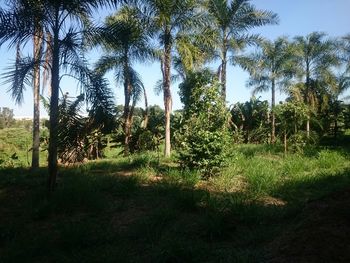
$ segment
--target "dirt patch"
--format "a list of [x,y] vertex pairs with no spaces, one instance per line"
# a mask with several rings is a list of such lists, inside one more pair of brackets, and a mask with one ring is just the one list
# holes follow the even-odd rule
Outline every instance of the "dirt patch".
[[126,171],[122,170],[124,171],[118,171],[114,173],[113,174],[113,175],[118,176],[125,177],[129,177],[134,175],[136,174],[132,171]]
[[261,198],[257,201],[260,202],[261,202],[263,206],[284,206],[288,203],[287,202],[281,199],[270,196],[266,196]]
[[140,206],[130,202],[126,210],[118,212],[119,213],[114,213],[111,219],[111,223],[116,230],[119,231],[126,231],[129,227],[131,225],[137,221],[141,218],[146,216],[149,212],[150,211],[150,207],[143,205],[145,206]]
[[324,199],[311,202],[306,206],[300,218],[301,222],[297,225],[295,225],[281,236],[272,242],[271,249],[272,253],[268,262],[350,262],[350,187],[349,189],[334,193]]

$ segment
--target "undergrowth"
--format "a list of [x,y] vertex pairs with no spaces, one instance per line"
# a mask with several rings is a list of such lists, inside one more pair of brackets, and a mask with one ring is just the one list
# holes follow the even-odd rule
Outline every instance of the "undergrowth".
[[320,199],[335,191],[350,187],[349,158],[344,151],[333,149],[317,149],[312,153],[284,155],[280,146],[247,145],[234,147],[227,167],[220,174],[204,181],[198,172],[182,169],[171,159],[160,158],[157,153],[147,153],[125,158],[121,156],[96,161],[76,166],[60,168],[56,191],[49,197],[46,191],[46,168],[41,168],[33,173],[26,167],[9,167],[0,169],[0,254],[2,262],[52,262],[214,262],[262,262],[268,256],[270,241],[281,235],[285,229],[297,223],[305,205],[311,201]]

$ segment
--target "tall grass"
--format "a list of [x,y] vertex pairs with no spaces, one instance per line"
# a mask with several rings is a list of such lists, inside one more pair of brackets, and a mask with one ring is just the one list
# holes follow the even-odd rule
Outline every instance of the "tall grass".
[[227,167],[218,175],[204,181],[197,171],[184,170],[170,159],[159,158],[157,153],[144,153],[126,158],[121,156],[90,162],[74,167],[60,168],[57,189],[49,198],[46,194],[46,169],[39,170],[34,176],[24,168],[9,168],[0,170],[0,211],[4,216],[0,218],[0,251],[3,262],[19,262],[24,258],[29,262],[74,262],[80,260],[86,262],[260,262],[264,261],[270,241],[282,233],[286,227],[298,221],[303,209],[308,202],[325,196],[350,185],[350,161],[347,155],[338,150],[316,149],[314,153],[284,155],[279,146],[246,145],[233,148]]

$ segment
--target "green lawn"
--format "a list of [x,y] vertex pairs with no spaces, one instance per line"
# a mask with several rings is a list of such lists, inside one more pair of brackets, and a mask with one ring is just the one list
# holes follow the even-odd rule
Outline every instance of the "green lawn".
[[[343,200],[350,191],[350,160],[346,150],[339,148],[330,149],[320,148],[309,149],[302,154],[283,155],[279,146],[247,145],[234,147],[228,165],[219,176],[203,181],[198,173],[181,170],[172,160],[158,159],[157,153],[150,153],[127,158],[117,157],[111,152],[107,153],[110,158],[74,167],[61,168],[56,191],[48,198],[46,190],[46,167],[32,174],[26,167],[0,168],[0,262],[302,262],[335,262],[345,262],[350,260],[347,250],[350,233],[350,201]],[[324,211],[325,207],[331,211],[331,217]],[[322,224],[322,232],[316,226]],[[329,233],[324,238],[321,233]],[[331,244],[326,240],[331,237]]]

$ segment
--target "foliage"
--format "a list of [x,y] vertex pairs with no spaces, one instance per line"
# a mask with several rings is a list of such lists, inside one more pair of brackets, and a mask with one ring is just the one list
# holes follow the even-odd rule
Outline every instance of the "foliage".
[[[146,151],[152,151],[159,150],[159,147],[163,139],[162,133],[164,132],[163,123],[164,125],[164,111],[157,105],[148,107],[148,122],[146,128],[144,125],[144,110],[141,108],[135,107],[133,117],[130,140],[129,141],[129,149],[130,153],[138,153]],[[117,125],[117,129],[114,130],[111,135],[113,143],[117,146],[123,145],[124,147],[125,136],[124,132],[122,128],[123,110],[123,105],[118,105],[116,109],[116,113],[115,117]],[[120,153],[124,153],[124,149],[123,151]]]
[[29,155],[31,146],[30,143],[31,139],[31,135],[29,131],[28,131],[23,128],[5,128],[0,130],[0,167],[8,167],[27,166],[29,163]]
[[202,16],[200,9],[199,2],[194,0],[180,0],[168,1],[148,0],[146,1],[135,1],[138,6],[140,16],[147,26],[152,37],[157,40],[158,52],[158,58],[160,62],[162,77],[162,86],[165,111],[165,134],[164,138],[165,140],[164,155],[170,158],[171,152],[171,122],[170,124],[172,106],[171,85],[171,63],[172,63],[176,40],[185,34],[193,33],[196,29],[200,28],[202,24]]
[[12,68],[6,73],[8,82],[12,83],[11,89],[16,92],[16,97],[21,100],[25,86],[30,84],[30,74],[33,68],[39,64],[50,72],[51,82],[50,113],[50,136],[48,152],[49,176],[48,190],[53,191],[55,187],[58,169],[57,162],[59,112],[60,82],[64,76],[69,76],[74,78],[79,81],[81,90],[86,96],[86,101],[91,104],[91,111],[95,112],[95,116],[100,115],[96,113],[105,113],[110,111],[113,100],[111,92],[100,74],[93,72],[88,68],[86,60],[84,56],[84,39],[83,34],[94,10],[101,5],[111,1],[105,0],[60,0],[56,1],[48,0],[41,0],[38,5],[33,5],[30,0],[23,0],[20,5],[8,5],[6,10],[0,8],[0,44],[7,42],[9,47],[16,45],[24,45],[34,37],[38,23],[42,29],[49,36],[46,41],[44,36],[37,37],[44,42],[45,40],[50,47],[44,51],[43,57],[49,58],[45,61],[41,61],[28,57],[18,60]]
[[12,109],[5,107],[1,108],[0,106],[0,129],[7,128],[8,128],[14,124],[15,123],[13,111]]
[[142,93],[146,98],[145,88],[139,75],[132,66],[137,62],[144,62],[151,59],[154,56],[152,47],[151,47],[147,29],[143,21],[137,18],[137,14],[138,10],[129,6],[122,6],[117,13],[112,16],[107,17],[104,26],[94,29],[94,33],[90,38],[91,45],[101,45],[104,51],[104,55],[97,61],[96,66],[97,71],[103,74],[111,70],[115,71],[114,75],[118,85],[124,86],[124,106],[123,115],[124,145],[124,154],[127,155],[131,150],[129,145],[131,138],[131,132],[133,120],[133,116],[136,103],[140,100]]
[[249,71],[250,75],[247,85],[249,87],[253,87],[253,94],[271,90],[271,112],[270,116],[271,128],[271,142],[275,143],[275,115],[274,111],[275,103],[275,96],[276,90],[285,91],[289,84],[290,80],[295,74],[294,64],[295,52],[292,45],[288,42],[287,38],[280,37],[273,42],[271,41],[265,40],[261,42],[259,51],[246,56],[236,58],[238,64],[245,69]]
[[[105,135],[113,129],[114,125],[112,121],[104,122],[102,121],[111,117],[101,115],[95,116],[96,113],[90,112],[90,117],[83,117],[81,114],[81,108],[83,104],[84,96],[82,95],[78,96],[74,101],[70,100],[67,95],[60,101],[59,107],[58,144],[58,158],[60,163],[67,164],[82,162],[86,159],[92,160],[93,159],[98,159],[104,156],[103,151],[107,145],[107,141]],[[42,139],[45,143],[49,140],[48,136]],[[97,114],[102,114],[101,112],[97,112]],[[50,128],[49,123],[47,123],[49,129]]]
[[282,131],[286,131],[288,134],[292,134],[297,132],[305,121],[307,117],[307,115],[309,111],[308,106],[301,102],[286,102],[276,106],[276,112],[279,124],[280,127]]
[[179,160],[182,165],[191,169],[198,169],[203,172],[204,178],[213,175],[219,172],[219,168],[224,165],[227,154],[227,148],[230,142],[228,132],[228,112],[220,94],[220,85],[216,79],[208,69],[203,71],[192,73],[188,77],[180,86],[181,100],[185,103],[184,119],[184,123],[181,130],[181,148],[179,151]]
[[327,109],[329,101],[333,92],[337,90],[337,81],[334,69],[340,65],[340,60],[338,52],[337,54],[336,42],[331,39],[326,39],[326,34],[318,32],[313,32],[305,36],[299,36],[295,37],[296,58],[297,58],[295,65],[299,78],[302,82],[298,83],[291,89],[293,98],[304,103],[308,106],[310,111],[306,123],[306,128],[307,136],[309,136],[310,130],[310,124],[312,112],[317,115],[323,112]]
[[231,1],[223,0],[207,0],[203,2],[208,14],[207,20],[208,26],[205,31],[206,36],[203,40],[211,46],[212,50],[212,58],[216,60],[220,60],[220,65],[218,70],[218,74],[223,85],[222,92],[223,98],[226,102],[226,71],[228,61],[233,63],[231,64],[236,64],[236,57],[237,53],[243,50],[247,46],[259,43],[261,39],[259,35],[248,32],[253,28],[271,24],[278,24],[278,15],[270,11],[257,9],[251,2],[250,0],[235,0]]
[[267,101],[261,101],[253,96],[250,100],[244,103],[239,103],[234,104],[230,112],[231,114],[231,119],[233,126],[233,132],[239,143],[239,138],[243,136],[243,143],[267,143],[269,140],[269,107]]
[[287,102],[282,104],[277,105],[275,109],[277,118],[277,123],[279,130],[279,135],[282,141],[284,141],[285,147],[285,151],[287,151],[287,139],[289,138],[291,143],[293,147],[293,151],[301,152],[306,144],[314,142],[316,137],[315,135],[311,136],[305,132],[301,132],[301,127],[306,121],[310,111],[308,107],[304,103],[300,102]]
[[[87,262],[197,262],[252,262],[269,261],[273,249],[270,244],[280,243],[282,238],[290,239],[291,230],[299,229],[309,216],[313,225],[319,216],[322,221],[322,232],[336,234],[333,227],[348,221],[348,208],[347,195],[338,195],[349,186],[349,157],[340,148],[329,150],[315,148],[313,156],[292,154],[284,157],[279,145],[243,145],[232,148],[232,158],[222,174],[205,181],[199,180],[197,172],[182,171],[164,159],[158,164],[153,154],[137,155],[133,157],[94,161],[78,166],[61,169],[57,189],[48,199],[45,189],[45,170],[41,169],[32,174],[26,169],[0,169],[1,208],[7,215],[0,218],[2,262],[22,262],[24,257],[27,262],[44,262],[54,256],[56,262],[74,262],[78,259]],[[300,234],[307,237],[302,245],[315,247],[315,228],[309,229],[310,225]],[[346,237],[341,226],[341,235],[335,247],[345,248],[336,255],[348,255]],[[334,260],[333,245],[324,239],[327,261]],[[315,248],[315,263],[324,260],[324,254]],[[340,206],[336,207],[327,201],[340,198]],[[298,255],[298,259],[310,259],[310,255]],[[288,246],[294,246],[298,235],[289,242]]]

